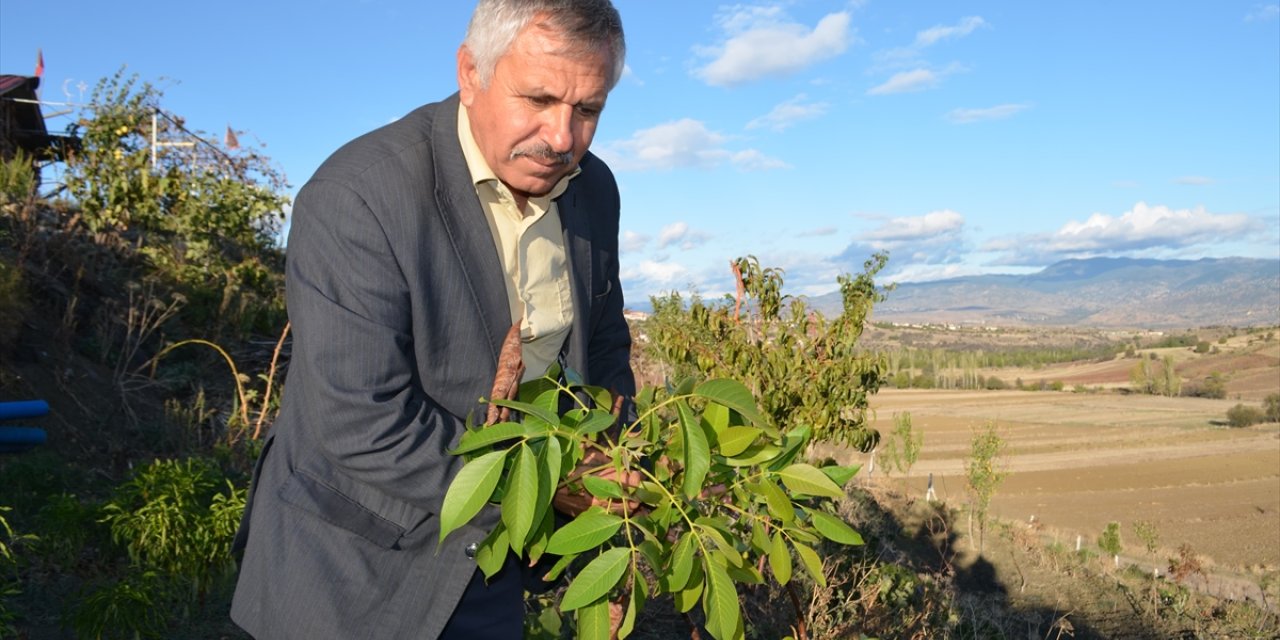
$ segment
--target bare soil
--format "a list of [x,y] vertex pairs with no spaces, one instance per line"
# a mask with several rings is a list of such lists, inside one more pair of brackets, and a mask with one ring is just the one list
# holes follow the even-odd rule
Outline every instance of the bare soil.
[[[955,506],[967,502],[965,470],[974,429],[993,421],[1008,447],[999,463],[1008,474],[995,493],[992,514],[1008,522],[1034,523],[1045,539],[1074,548],[1078,537],[1084,547],[1096,549],[1096,539],[1110,521],[1120,522],[1127,560],[1146,567],[1163,567],[1181,544],[1189,544],[1218,577],[1205,587],[1227,597],[1259,597],[1258,577],[1280,571],[1280,424],[1267,424],[1239,430],[1219,426],[1226,410],[1238,401],[1064,392],[988,391],[930,391],[886,389],[875,396],[876,427],[888,435],[895,414],[910,413],[914,428],[925,436],[920,458],[906,478],[881,479],[923,497],[931,477],[937,498]],[[1134,522],[1152,522],[1159,534],[1159,551],[1149,557],[1133,531]],[[845,453],[849,457],[871,464],[870,456]],[[883,464],[874,475],[884,478]]]

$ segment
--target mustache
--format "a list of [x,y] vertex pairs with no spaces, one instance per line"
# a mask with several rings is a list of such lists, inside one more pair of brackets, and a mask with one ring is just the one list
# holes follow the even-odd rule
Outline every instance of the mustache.
[[539,142],[515,148],[511,153],[509,158],[513,160],[522,156],[529,157],[558,165],[567,165],[573,161],[573,156],[572,152],[557,153],[546,142]]

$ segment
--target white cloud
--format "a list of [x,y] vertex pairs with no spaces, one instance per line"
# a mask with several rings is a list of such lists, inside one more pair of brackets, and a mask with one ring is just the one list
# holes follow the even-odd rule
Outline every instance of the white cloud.
[[709,129],[701,121],[685,118],[638,131],[629,139],[617,141],[597,147],[597,153],[616,170],[648,170],[690,167],[712,168],[727,163],[744,170],[767,169],[787,166],[779,160],[771,158],[754,149],[732,151],[724,147],[729,137]]
[[874,252],[889,251],[891,259],[886,275],[895,275],[915,265],[953,264],[961,261],[967,253],[968,247],[964,231],[965,222],[963,215],[951,210],[939,210],[920,216],[901,217],[888,219],[875,229],[856,235],[854,241],[834,258],[840,264],[859,264]]
[[1174,182],[1179,185],[1198,186],[1205,186],[1214,184],[1215,180],[1211,178],[1203,176],[1183,176],[1175,179]]
[[766,155],[755,149],[748,149],[731,154],[730,162],[741,171],[759,171],[788,168],[788,164],[778,159]]
[[800,121],[815,118],[825,114],[830,105],[825,102],[807,102],[806,94],[800,94],[775,106],[768,114],[754,119],[747,123],[746,129],[768,128],[780,132]]
[[1117,217],[1102,213],[1094,213],[1082,222],[1072,220],[1053,233],[1006,237],[993,240],[982,249],[1009,253],[998,263],[1031,265],[1048,264],[1064,258],[1133,253],[1150,254],[1196,246],[1212,245],[1245,238],[1264,230],[1264,224],[1245,214],[1217,214],[1206,211],[1203,206],[1190,209],[1173,209],[1164,205],[1152,206],[1139,201],[1132,209]]
[[658,238],[658,249],[665,249],[673,245],[677,246],[682,250],[692,250],[704,244],[708,239],[708,234],[693,229],[685,222],[681,221],[665,226],[661,231]]
[[620,278],[626,281],[640,281],[645,283],[638,288],[650,291],[670,286],[675,283],[683,284],[687,282],[691,273],[689,269],[678,263],[667,261],[661,261],[645,260],[634,266],[623,268],[620,274]]
[[951,210],[941,210],[928,213],[923,216],[894,218],[884,223],[877,229],[862,234],[858,237],[863,240],[886,243],[917,242],[943,236],[949,236],[959,233],[964,225],[963,215]]
[[1004,104],[986,108],[969,109],[961,108],[955,109],[948,113],[946,117],[948,121],[958,124],[966,124],[983,121],[1005,119],[1013,116],[1029,108],[1027,104]]
[[644,250],[651,238],[648,235],[628,230],[623,232],[621,240],[621,249],[625,252],[639,252]]
[[915,48],[924,48],[943,40],[963,37],[968,35],[978,28],[990,26],[981,17],[972,16],[964,18],[954,26],[946,26],[940,25],[918,32],[914,44]]
[[1267,5],[1255,5],[1255,9],[1246,15],[1245,20],[1249,22],[1258,21],[1260,22],[1274,20],[1280,17],[1280,5],[1273,4]]
[[920,91],[931,88],[937,85],[939,81],[938,75],[927,69],[921,69],[896,73],[887,81],[871,89],[867,93],[871,95],[885,95]]
[[719,25],[727,36],[724,42],[715,46],[699,48],[699,53],[714,60],[695,71],[695,75],[710,85],[733,86],[766,77],[791,74],[817,62],[837,56],[845,51],[855,38],[850,28],[851,16],[846,11],[826,15],[811,29],[786,17],[780,6],[758,7],[738,7],[734,8],[719,19]]

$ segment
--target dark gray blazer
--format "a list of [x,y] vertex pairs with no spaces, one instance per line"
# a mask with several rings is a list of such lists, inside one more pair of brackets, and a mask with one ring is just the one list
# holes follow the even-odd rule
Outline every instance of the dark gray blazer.
[[[237,548],[244,550],[231,618],[256,637],[264,639],[437,638],[476,568],[463,549],[484,537],[498,521],[497,509],[487,509],[438,548],[438,514],[444,495],[462,461],[446,452],[456,444],[467,414],[484,415],[477,399],[489,393],[502,341],[511,324],[500,261],[457,140],[457,95],[352,141],[329,158],[297,195],[287,249],[287,303],[293,327],[293,350],[281,411],[260,457]],[[633,395],[629,332],[623,318],[617,254],[619,199],[612,173],[590,153],[581,162],[582,172],[558,200],[570,264],[575,317],[565,350],[566,362],[591,383]]]

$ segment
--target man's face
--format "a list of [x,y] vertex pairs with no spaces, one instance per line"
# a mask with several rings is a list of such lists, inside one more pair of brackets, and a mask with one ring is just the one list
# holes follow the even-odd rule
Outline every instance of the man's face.
[[497,62],[488,87],[481,86],[472,56],[464,45],[458,52],[458,70],[461,102],[467,107],[473,136],[485,159],[498,177],[520,199],[545,194],[581,160],[592,140],[599,117],[607,98],[612,62],[608,53],[567,56],[562,38],[550,31],[539,27],[536,20],[518,35],[508,50]]

